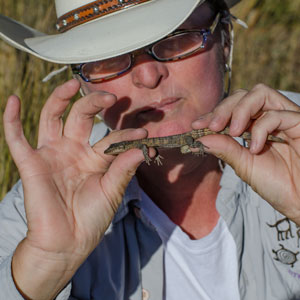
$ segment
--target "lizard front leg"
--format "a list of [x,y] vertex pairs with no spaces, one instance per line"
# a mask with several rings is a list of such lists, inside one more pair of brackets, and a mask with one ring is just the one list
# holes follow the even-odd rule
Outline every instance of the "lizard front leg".
[[161,160],[164,159],[163,156],[159,155],[158,151],[156,150],[158,149],[154,149],[158,152],[157,153],[155,157],[155,163],[159,166],[163,165]]
[[159,154],[158,149],[154,147],[154,149],[156,153],[155,152],[154,162],[159,166],[163,165],[161,160],[164,158]]
[[149,166],[151,161],[152,161],[148,153],[148,146],[144,144],[143,144],[139,147],[140,149],[141,150],[142,150],[145,160],[145,161]]
[[[196,155],[201,155],[201,156],[205,155],[205,148],[207,148],[207,147],[203,145],[204,144],[199,141],[195,141],[193,137],[189,136],[186,136],[184,139],[186,143],[186,145],[184,145],[179,149],[181,149],[181,153],[185,154],[188,153],[192,153]],[[196,151],[192,151],[191,148],[199,149]]]
[[195,148],[199,150],[195,151],[192,151],[192,153],[196,155],[203,156],[206,154],[205,149],[205,148],[209,148],[205,146],[202,142],[198,141],[193,141],[195,142],[191,145],[190,146],[189,144],[190,148]]

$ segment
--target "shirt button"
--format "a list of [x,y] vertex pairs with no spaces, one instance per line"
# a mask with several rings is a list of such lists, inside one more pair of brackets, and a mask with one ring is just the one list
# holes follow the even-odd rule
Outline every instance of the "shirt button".
[[150,296],[149,292],[145,289],[143,287],[142,292],[142,298],[143,300],[147,300],[151,297]]

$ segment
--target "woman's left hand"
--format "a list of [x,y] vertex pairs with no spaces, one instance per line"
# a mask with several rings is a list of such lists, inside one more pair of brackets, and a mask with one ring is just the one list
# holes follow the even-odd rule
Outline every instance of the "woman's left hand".
[[[210,135],[200,139],[207,148],[207,152],[220,158],[233,167],[237,175],[252,187],[256,192],[276,209],[299,225],[300,225],[300,107],[278,92],[260,83],[250,91],[240,90],[236,91],[229,97],[225,99],[210,113],[203,116],[192,124],[194,129],[208,127],[212,130],[220,132],[226,125],[230,125],[230,135],[234,137],[239,136],[245,131],[251,131],[252,137],[249,150],[242,146],[232,138],[224,135]],[[274,134],[284,139],[287,143],[267,142],[267,134]]]

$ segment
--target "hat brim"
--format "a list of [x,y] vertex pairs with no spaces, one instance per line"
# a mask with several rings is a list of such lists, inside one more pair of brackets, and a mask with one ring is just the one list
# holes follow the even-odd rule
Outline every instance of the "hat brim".
[[52,35],[47,35],[7,17],[0,15],[0,37],[16,48],[27,52],[47,61],[64,64],[73,64],[98,60],[120,55],[135,50],[151,43],[163,37],[171,32],[184,22],[197,6],[206,0],[154,0],[92,21],[79,26],[75,27],[64,33]]

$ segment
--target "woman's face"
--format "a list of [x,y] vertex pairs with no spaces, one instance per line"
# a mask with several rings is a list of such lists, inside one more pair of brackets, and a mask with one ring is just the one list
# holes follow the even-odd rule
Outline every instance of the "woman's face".
[[[141,54],[136,57],[133,67],[125,74],[112,80],[99,83],[83,83],[84,92],[92,92],[98,90],[103,90],[115,94],[118,100],[112,107],[102,111],[101,115],[107,125],[113,129],[135,128],[142,127],[148,130],[149,136],[161,136],[182,133],[191,129],[190,123],[203,114],[212,110],[223,97],[224,58],[229,50],[220,45],[220,33],[217,29],[214,35],[209,37],[206,49],[202,52],[184,59],[172,62],[158,62],[146,53]],[[213,20],[214,14],[206,3],[198,7],[180,28],[188,29],[193,28],[204,29],[209,28]]]

